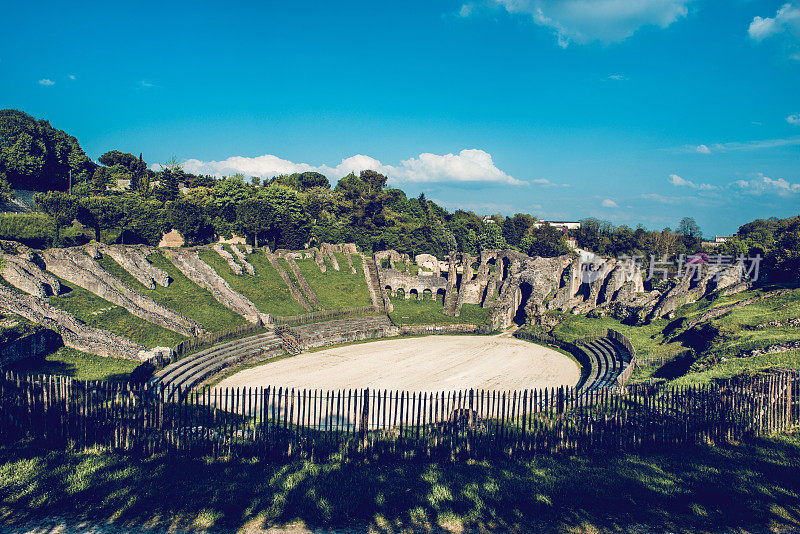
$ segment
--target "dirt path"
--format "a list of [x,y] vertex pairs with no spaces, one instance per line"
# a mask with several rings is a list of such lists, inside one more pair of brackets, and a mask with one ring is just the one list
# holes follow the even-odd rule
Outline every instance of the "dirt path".
[[551,387],[563,385],[574,386],[580,378],[580,367],[576,362],[563,354],[542,346],[500,335],[491,337],[477,336],[432,336],[384,340],[335,348],[309,353],[244,370],[220,382],[217,387],[237,387],[278,386],[300,388],[340,389],[363,388],[434,392],[469,389],[514,390]]

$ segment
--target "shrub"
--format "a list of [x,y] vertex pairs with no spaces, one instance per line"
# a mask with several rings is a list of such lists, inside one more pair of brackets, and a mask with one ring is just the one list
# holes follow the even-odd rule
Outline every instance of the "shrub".
[[54,219],[47,215],[39,213],[2,213],[0,217],[0,239],[4,239],[17,241],[33,248],[46,248],[51,247],[57,236],[57,229]]

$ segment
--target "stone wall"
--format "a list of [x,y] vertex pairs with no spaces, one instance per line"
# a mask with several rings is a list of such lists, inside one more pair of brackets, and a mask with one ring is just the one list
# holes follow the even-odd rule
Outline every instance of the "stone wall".
[[163,306],[152,299],[139,293],[103,269],[101,265],[78,248],[71,249],[50,249],[41,254],[49,271],[115,304],[122,306],[132,314],[143,319],[186,336],[202,335],[206,332],[199,323]]
[[31,357],[47,354],[60,347],[63,343],[58,335],[54,330],[44,329],[37,332],[32,333],[0,346],[0,369],[16,362]]
[[2,265],[2,273],[3,278],[17,288],[29,294],[42,298],[48,295],[58,295],[60,291],[60,283],[56,277],[44,271],[33,261],[31,256],[18,256],[10,254],[0,254],[0,261]]
[[100,252],[109,256],[132,276],[149,289],[155,289],[155,285],[157,284],[163,287],[168,287],[170,280],[167,272],[159,268],[154,266],[147,260],[147,256],[153,253],[153,249],[149,247],[133,245],[100,245],[97,247],[86,247],[87,253],[91,257],[96,259],[96,255],[89,252],[94,248],[95,252]]
[[4,286],[0,285],[0,307],[3,311],[21,316],[31,321],[58,332],[66,346],[85,352],[107,357],[114,357],[142,361],[146,358],[147,349],[131,340],[108,331],[89,326],[79,321],[71,314],[52,306],[44,299],[34,296],[24,294]]
[[207,264],[200,259],[196,250],[168,249],[164,252],[177,268],[193,282],[211,292],[215,299],[228,308],[244,317],[251,323],[257,323],[270,324],[269,314],[262,314],[254,304],[245,297],[231,288],[229,284]]

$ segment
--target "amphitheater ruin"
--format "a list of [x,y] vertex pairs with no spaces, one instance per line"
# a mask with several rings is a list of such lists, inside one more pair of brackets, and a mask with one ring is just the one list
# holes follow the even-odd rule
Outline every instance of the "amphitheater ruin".
[[[748,288],[742,264],[709,269],[700,277],[687,275],[666,290],[646,289],[642,271],[636,264],[579,251],[552,258],[531,257],[514,250],[484,250],[478,257],[454,252],[443,259],[424,253],[413,258],[390,249],[369,255],[359,252],[354,244],[323,244],[300,251],[257,249],[243,243],[190,248],[91,244],[87,246],[37,251],[13,242],[2,242],[0,309],[57,331],[65,345],[80,351],[150,364],[154,372],[150,384],[184,391],[246,364],[264,362],[284,354],[359,341],[402,336],[429,336],[439,334],[495,334],[490,338],[453,338],[446,340],[424,337],[405,340],[405,348],[388,343],[327,350],[245,372],[260,382],[287,378],[285,371],[296,367],[299,378],[338,387],[347,385],[347,373],[370,370],[392,383],[388,370],[401,368],[404,357],[417,362],[418,376],[403,382],[405,388],[439,387],[431,377],[463,373],[461,384],[493,382],[474,370],[485,369],[487,358],[474,358],[475,369],[461,369],[451,361],[452,354],[474,351],[477,345],[504,347],[500,352],[516,354],[520,341],[509,337],[498,341],[497,333],[526,322],[546,331],[556,325],[564,313],[608,315],[634,325],[671,315],[681,305],[693,302],[714,291],[731,293]],[[532,345],[527,358],[511,358],[515,363],[498,371],[509,379],[496,387],[511,388],[521,380],[546,385],[579,385],[588,390],[616,385],[624,379],[634,351],[628,342],[611,331],[606,336],[565,348],[582,366],[576,375],[573,360],[558,352]],[[192,283],[208,291],[218,303],[246,320],[250,327],[237,329],[237,340],[209,333],[200,323],[152,299],[104,268],[99,261],[105,254],[147,290],[171,285],[170,275],[147,259],[157,250]],[[192,346],[212,345],[185,356],[186,342],[177,347],[146,347],[113,332],[84,323],[69,312],[52,305],[49,299],[65,291],[61,280],[84,289],[144,320],[185,337]],[[250,255],[263,252],[293,301],[308,314],[297,318],[272,317],[234,288],[200,253],[209,249],[235,277],[258,274]],[[327,310],[297,262],[313,261],[321,276],[332,270],[356,275],[360,264],[371,306],[358,310]],[[460,317],[465,305],[479,306],[489,314],[487,324],[395,324],[390,316],[398,299],[439,300],[443,316]],[[361,360],[363,367],[343,366],[325,378],[303,372],[304,364],[324,370],[336,358]],[[442,367],[428,368],[425,361],[437,358]],[[383,354],[370,362],[368,354]],[[559,368],[564,372],[549,375],[550,370]],[[244,378],[230,377],[231,385]]]

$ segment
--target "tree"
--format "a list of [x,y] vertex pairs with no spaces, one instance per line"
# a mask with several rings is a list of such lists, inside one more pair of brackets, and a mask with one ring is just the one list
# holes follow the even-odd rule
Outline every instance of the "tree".
[[565,234],[547,223],[537,228],[532,229],[522,240],[520,244],[522,251],[531,256],[546,257],[554,257],[569,253],[570,249],[566,242]]
[[679,224],[678,233],[680,234],[682,243],[687,252],[694,252],[699,250],[702,240],[702,233],[700,228],[693,218],[689,217],[684,217]]
[[238,227],[238,232],[246,236],[251,236],[257,248],[259,236],[268,232],[271,228],[274,221],[274,213],[270,208],[268,201],[262,198],[249,198],[243,200],[236,204],[236,219]]
[[506,218],[503,222],[502,229],[503,235],[509,245],[518,246],[521,240],[533,225],[535,220],[531,215],[518,213],[511,217]]
[[60,191],[51,191],[46,193],[38,193],[34,196],[34,200],[41,210],[54,218],[58,227],[69,225],[73,220],[77,218],[80,206],[77,198]]
[[499,249],[503,249],[507,248],[507,244],[502,234],[501,227],[496,223],[490,222],[484,224],[483,232],[482,232],[479,237],[480,250]]
[[4,177],[13,188],[43,191],[54,190],[67,190],[71,170],[73,175],[73,182],[87,181],[94,171],[95,164],[87,157],[74,137],[54,128],[45,120],[37,120],[29,115],[17,110],[0,110],[0,178]]

